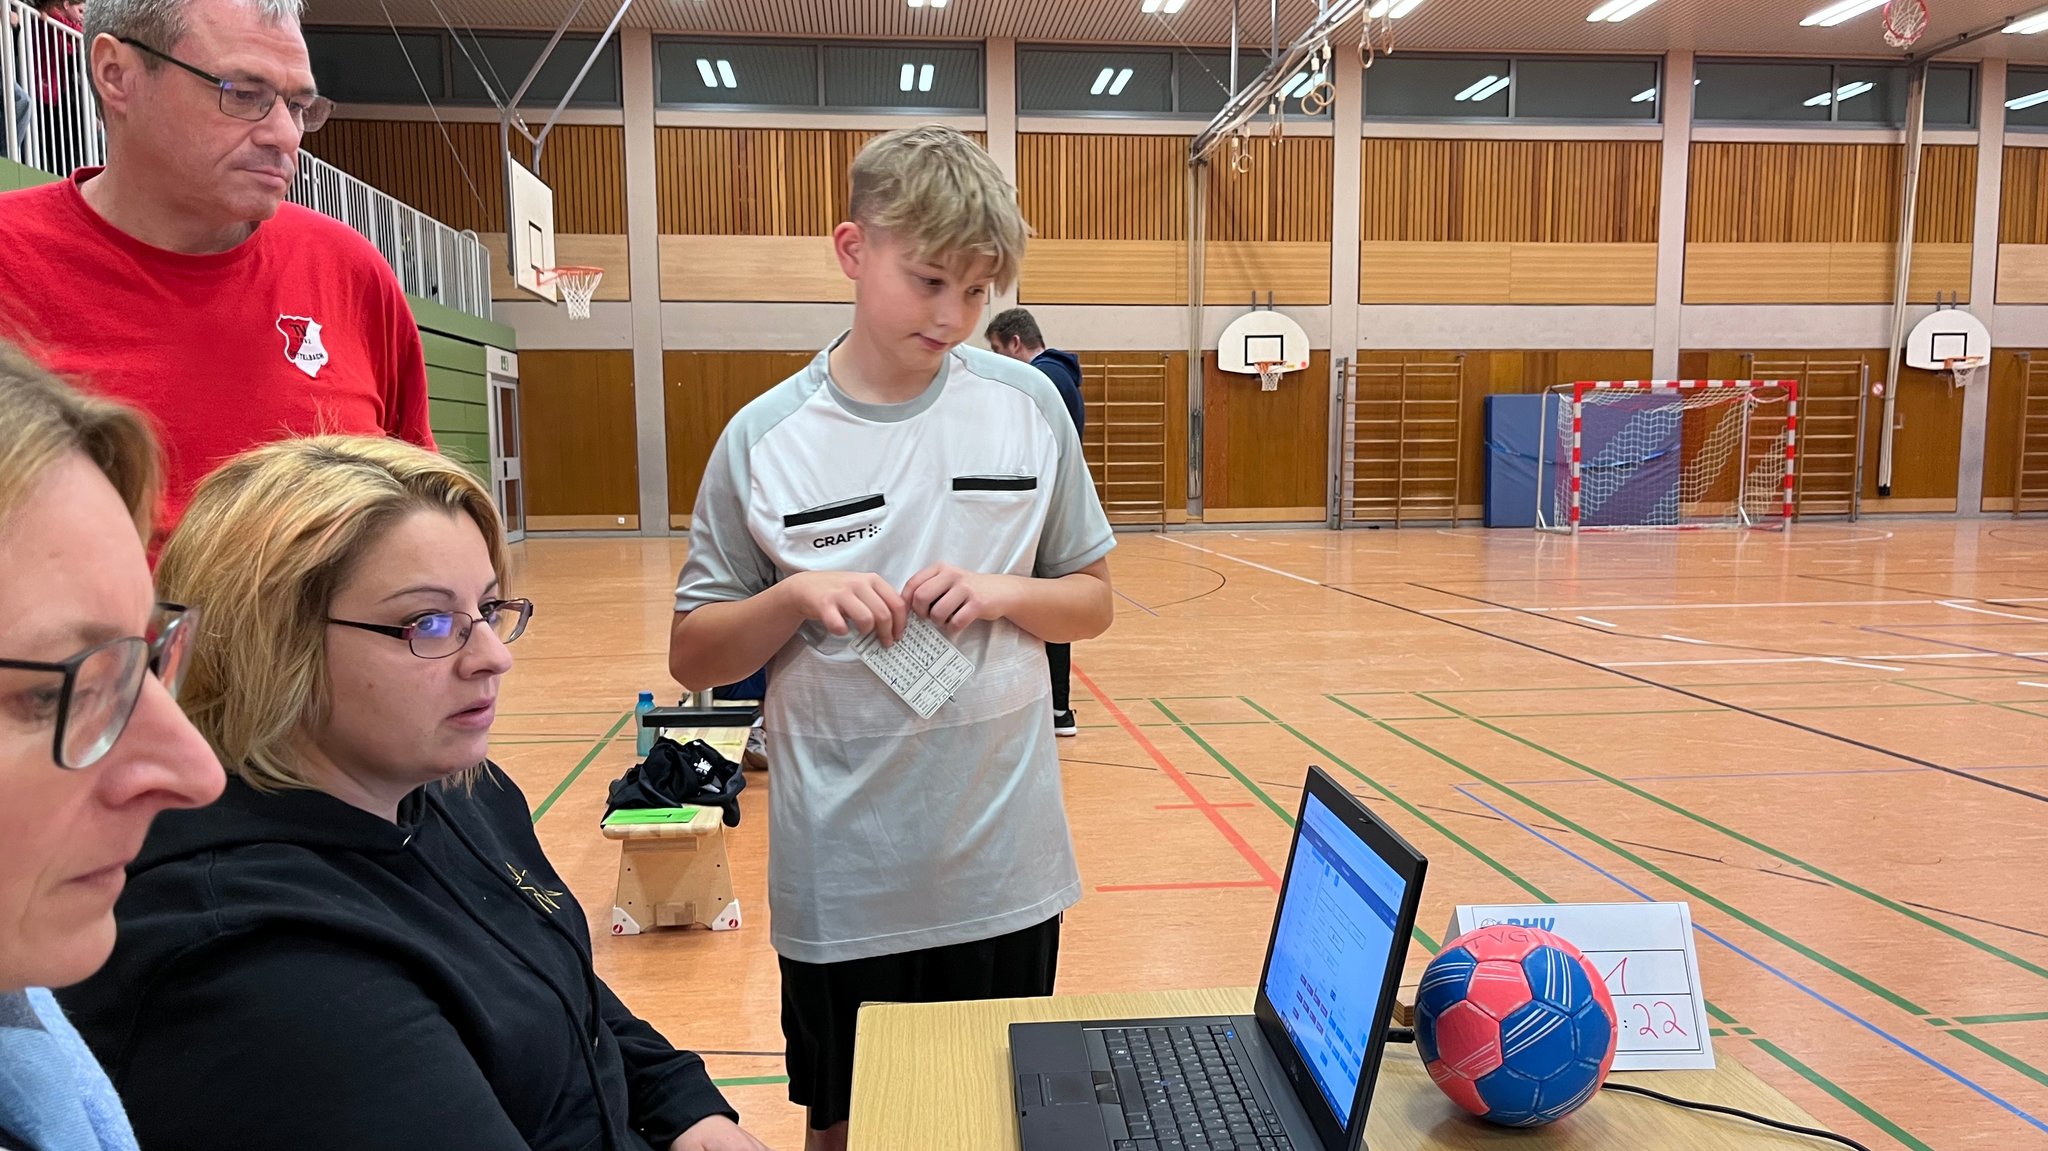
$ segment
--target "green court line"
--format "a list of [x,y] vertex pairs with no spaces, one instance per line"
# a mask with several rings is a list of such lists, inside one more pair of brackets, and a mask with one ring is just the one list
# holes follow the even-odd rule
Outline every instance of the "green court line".
[[532,711],[502,712],[498,714],[502,718],[511,718],[528,716],[599,715],[609,715],[614,714],[608,710],[562,710],[560,711]]
[[1830,883],[2040,977],[2048,980],[2048,969],[1931,916],[1889,898],[1709,818],[1625,780],[1585,764],[1541,744],[1472,715],[1459,712],[1474,724],[1619,788],[1736,841],[1799,868]]
[[1946,1028],[1946,1033],[1956,1038],[2041,1085],[2048,1086],[2048,1074],[2034,1067],[1983,1039],[1960,1028]]
[[1664,881],[1704,902],[1910,1014],[1924,1019],[1930,1013],[1919,1005],[1683,879],[1663,867],[1611,841],[1579,823],[1403,731],[1343,701],[1332,699],[1338,706],[1522,804]]
[[[1735,1018],[1709,998],[1703,1004],[1712,1019],[1732,1029],[1868,1121],[1917,1151],[1933,1151],[1866,1103],[1746,1027],[1740,1026]],[[1474,856],[1508,877],[1545,903],[1556,903],[1555,899],[1406,801],[1388,791],[1376,781],[1248,697],[1242,697],[1245,703],[1269,718],[1277,726],[1363,782]],[[1415,935],[1433,952],[1440,949],[1418,926]]]
[[634,712],[629,710],[622,713],[609,731],[591,746],[589,750],[555,788],[533,811],[532,821],[535,825],[609,744],[634,716]]
[[1920,691],[1943,696],[1970,704],[1990,707],[2039,719],[2048,719],[2048,715],[2000,701],[1974,699],[1915,683],[1905,685]]
[[[1919,681],[1907,679],[1864,679],[1833,678],[1816,680],[1724,681],[1709,681],[1680,685],[1688,688],[1699,689],[1722,687],[1743,688],[1772,688],[1790,686],[1865,686],[1899,684],[1909,685]],[[1611,691],[1643,691],[1658,690],[1647,684],[1619,684],[1554,685],[1514,688],[1450,688],[1434,689],[1440,694],[1450,695],[1549,692],[1573,693]],[[1944,676],[1931,677],[1934,682],[2015,679],[2012,673]],[[1380,692],[1344,692],[1335,694],[1346,697],[1398,694],[1410,694],[1406,692],[1384,691]]]
[[1295,825],[1295,817],[1288,809],[1275,800],[1176,714],[1160,699],[1150,699],[1151,704],[1185,735],[1193,741],[1242,785],[1249,790],[1270,810],[1291,828]]
[[1976,1025],[2048,1021],[2048,1011],[1971,1016],[1957,1016],[1953,1022],[1960,1025]]
[[1933,1149],[1878,1112],[1765,1038],[1753,1037],[1751,1042],[1803,1077],[1809,1082],[1864,1119],[1913,1151],[1933,1151]]
[[719,1088],[785,1084],[789,1081],[787,1075],[767,1075],[759,1076],[725,1078],[712,1080],[713,1085]]

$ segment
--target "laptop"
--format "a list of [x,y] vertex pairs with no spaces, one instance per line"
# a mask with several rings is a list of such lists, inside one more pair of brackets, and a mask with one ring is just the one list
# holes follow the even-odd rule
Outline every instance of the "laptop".
[[1423,884],[1427,861],[1417,851],[1320,768],[1309,769],[1253,1015],[1012,1024],[1009,1037],[1023,1150],[1035,1151],[1357,1151],[1364,1146],[1366,1117]]

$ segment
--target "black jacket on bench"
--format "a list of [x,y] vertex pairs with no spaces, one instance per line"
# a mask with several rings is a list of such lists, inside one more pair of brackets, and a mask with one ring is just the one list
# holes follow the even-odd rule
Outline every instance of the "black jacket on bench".
[[119,1090],[142,1147],[158,1151],[664,1151],[682,1131],[713,1113],[736,1117],[694,1054],[679,1051],[633,1013],[594,975],[587,917],[540,850],[523,793],[493,764],[472,785],[430,785],[405,798],[396,826],[317,791],[259,792],[234,779],[212,807],[159,815],[116,907],[119,940],[110,962],[90,980],[59,998]]

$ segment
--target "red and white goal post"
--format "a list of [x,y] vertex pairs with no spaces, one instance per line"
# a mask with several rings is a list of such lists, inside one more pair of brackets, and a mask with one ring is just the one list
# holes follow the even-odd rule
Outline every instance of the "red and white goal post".
[[1544,531],[1683,530],[1711,528],[1786,527],[1794,516],[1799,384],[1789,380],[1627,380],[1574,382],[1550,388],[1538,437],[1536,527]]

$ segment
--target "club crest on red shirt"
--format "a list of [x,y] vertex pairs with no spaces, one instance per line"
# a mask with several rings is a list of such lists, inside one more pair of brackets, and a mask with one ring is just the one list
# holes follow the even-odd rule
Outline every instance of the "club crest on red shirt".
[[321,325],[310,317],[280,315],[275,326],[285,337],[285,357],[309,377],[316,377],[328,361],[328,355],[321,338]]

